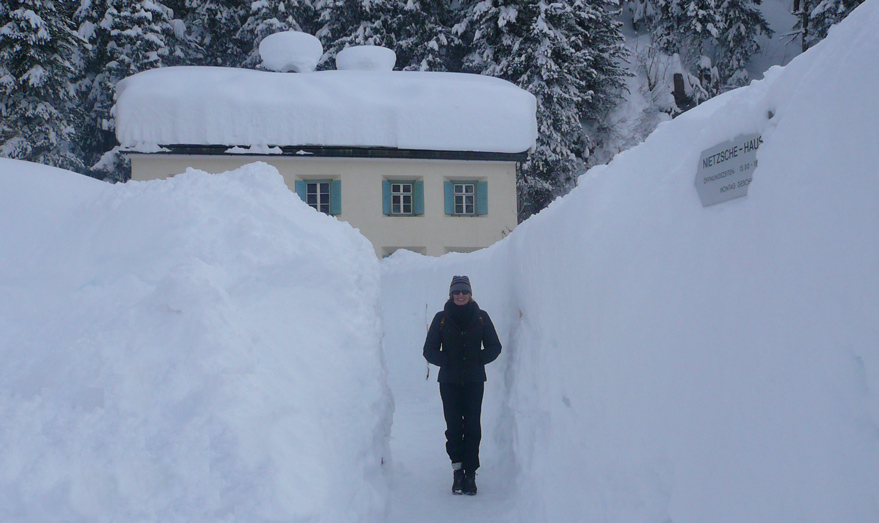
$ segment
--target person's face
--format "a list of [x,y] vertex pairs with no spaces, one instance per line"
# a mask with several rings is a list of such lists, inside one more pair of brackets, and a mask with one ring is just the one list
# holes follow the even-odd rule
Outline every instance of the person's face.
[[456,291],[452,293],[453,302],[458,306],[466,305],[470,301],[471,295],[469,291]]

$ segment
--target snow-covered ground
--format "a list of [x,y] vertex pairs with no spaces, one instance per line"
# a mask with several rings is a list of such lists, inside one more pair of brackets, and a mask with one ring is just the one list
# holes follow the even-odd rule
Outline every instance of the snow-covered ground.
[[[348,226],[304,207],[271,168],[258,163],[221,176],[192,172],[168,180],[112,186],[53,169],[3,159],[0,167],[0,522],[322,521],[327,522],[583,522],[689,523],[738,521],[871,522],[879,520],[879,183],[879,108],[874,91],[879,82],[879,0],[867,0],[822,43],[749,87],[728,93],[660,126],[647,141],[584,175],[576,189],[487,250],[435,259],[402,252],[378,263],[368,242]],[[453,497],[435,375],[420,355],[427,320],[442,306],[452,274],[470,275],[476,299],[491,315],[506,347],[488,370],[478,496]],[[757,132],[764,138],[748,197],[702,208],[694,184],[699,152],[738,135]]]

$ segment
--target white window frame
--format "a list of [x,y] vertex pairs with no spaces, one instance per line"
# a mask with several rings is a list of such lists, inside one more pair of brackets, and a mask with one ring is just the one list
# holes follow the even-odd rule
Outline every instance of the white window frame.
[[394,181],[390,181],[391,187],[391,214],[395,216],[410,216],[414,215],[414,183],[409,181]]
[[320,180],[312,181],[306,180],[306,203],[313,208],[328,215],[331,215],[331,181],[327,180]]
[[476,183],[470,181],[464,182],[452,181],[453,191],[453,214],[457,216],[473,216],[477,214]]

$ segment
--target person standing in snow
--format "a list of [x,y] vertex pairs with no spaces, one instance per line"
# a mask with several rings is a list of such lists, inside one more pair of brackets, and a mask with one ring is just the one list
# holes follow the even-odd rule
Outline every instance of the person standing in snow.
[[454,276],[450,285],[449,298],[442,311],[436,314],[429,328],[423,348],[424,357],[429,363],[440,367],[438,379],[446,424],[446,449],[452,463],[453,473],[452,493],[475,495],[477,491],[475,477],[479,464],[479,448],[481,437],[481,410],[486,378],[485,365],[495,360],[501,354],[502,346],[487,312],[483,311],[472,298],[472,290],[468,276]]

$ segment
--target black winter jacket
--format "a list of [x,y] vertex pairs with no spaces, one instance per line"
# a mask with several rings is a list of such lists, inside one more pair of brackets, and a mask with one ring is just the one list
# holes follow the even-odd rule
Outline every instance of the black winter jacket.
[[438,382],[445,383],[486,382],[485,365],[492,362],[500,355],[502,347],[495,329],[487,312],[481,310],[475,302],[470,302],[475,309],[467,325],[458,325],[454,318],[461,315],[454,314],[452,307],[461,307],[448,300],[443,311],[436,314],[429,328],[423,350],[424,357],[430,363],[440,367]]

